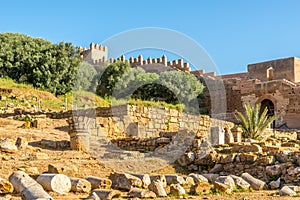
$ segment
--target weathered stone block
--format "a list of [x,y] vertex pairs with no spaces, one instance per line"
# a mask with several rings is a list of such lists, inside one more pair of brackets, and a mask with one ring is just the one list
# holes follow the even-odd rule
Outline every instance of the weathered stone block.
[[256,160],[258,156],[256,154],[250,153],[242,153],[238,155],[240,162],[247,163],[254,163]]
[[261,190],[265,188],[266,184],[266,183],[260,180],[255,178],[249,174],[247,173],[243,173],[241,177],[250,184],[253,189],[256,190]]
[[234,181],[236,186],[240,189],[244,190],[245,191],[249,189],[250,188],[250,184],[242,178],[234,175],[230,175]]
[[64,174],[71,177],[77,176],[75,175],[78,173],[78,169],[77,167],[73,165],[57,164],[49,164],[48,167],[48,173],[51,173]]
[[167,194],[164,188],[164,183],[160,180],[155,180],[153,181],[152,181],[148,188],[149,188],[149,190],[154,192],[157,196],[163,197],[167,196]]
[[174,184],[178,184],[182,185],[186,182],[185,181],[183,177],[176,174],[166,174],[163,176],[165,176],[167,184],[169,185]]
[[186,194],[186,192],[184,188],[178,183],[176,184],[171,184],[170,189],[170,194],[173,194],[177,196],[182,196]]
[[188,176],[193,178],[195,183],[208,182],[208,179],[204,176],[200,174],[192,173],[188,175]]
[[195,184],[191,186],[190,191],[190,193],[198,195],[202,195],[209,194],[211,189],[211,185],[207,182],[198,182],[200,183],[195,183]]
[[289,186],[286,186],[282,187],[279,191],[279,195],[282,196],[295,196],[298,194],[296,192],[292,190]]
[[232,190],[230,186],[216,181],[214,183],[214,187],[222,192],[229,194],[232,193]]
[[262,148],[258,145],[254,144],[236,144],[232,147],[231,151],[236,153],[244,153],[249,152],[258,153],[262,152]]
[[129,192],[128,194],[130,198],[156,198],[156,194],[153,192],[148,190],[136,188],[132,188]]
[[128,191],[134,187],[142,187],[143,183],[142,182],[138,177],[130,175],[131,174],[121,173],[113,173],[111,174],[110,174],[109,178],[112,182],[112,186],[117,189],[121,189],[128,190]]

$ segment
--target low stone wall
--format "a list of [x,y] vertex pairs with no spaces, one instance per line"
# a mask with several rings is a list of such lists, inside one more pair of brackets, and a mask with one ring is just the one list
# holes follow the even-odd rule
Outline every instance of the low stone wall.
[[222,175],[228,175],[232,174],[240,176],[242,173],[247,172],[255,177],[268,182],[279,178],[286,183],[300,184],[300,179],[298,169],[300,172],[300,161],[299,142],[286,142],[272,141],[248,143],[247,142],[241,143],[235,143],[217,146],[214,150],[214,148],[207,150],[205,143],[195,139],[194,143],[178,161],[182,166],[186,166],[189,170],[204,173],[216,173]]
[[161,148],[169,144],[171,140],[172,139],[167,137],[147,138],[133,138],[132,137],[128,138],[116,139],[112,140],[112,143],[124,150],[135,151],[145,152],[154,151],[159,148]]
[[85,127],[91,131],[93,135],[105,136],[110,138],[135,137],[144,138],[159,137],[159,132],[176,132],[180,130],[184,130],[195,133],[199,137],[206,137],[210,129],[210,117],[206,115],[194,115],[181,112],[174,109],[170,109],[161,107],[146,107],[131,105],[126,105],[109,108],[101,108],[72,112],[72,118],[87,118],[81,120],[81,123],[89,123],[84,125],[81,125],[77,123],[73,124],[74,120],[69,120],[70,126],[70,130],[82,129],[82,127]]

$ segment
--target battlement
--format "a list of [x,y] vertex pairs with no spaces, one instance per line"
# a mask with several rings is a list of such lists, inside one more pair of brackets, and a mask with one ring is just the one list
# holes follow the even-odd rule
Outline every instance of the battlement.
[[179,59],[168,61],[166,54],[161,57],[157,58],[153,58],[149,57],[145,60],[142,55],[139,55],[139,56],[135,58],[131,57],[127,60],[124,54],[118,58],[112,58],[108,59],[108,49],[106,46],[102,46],[101,44],[90,43],[90,45],[89,49],[80,47],[80,54],[82,58],[83,59],[89,63],[94,65],[97,64],[101,64],[105,62],[112,63],[114,63],[118,61],[127,62],[133,67],[137,67],[138,66],[142,67],[146,65],[149,65],[148,69],[152,67],[152,65],[156,65],[158,64],[166,67],[166,71],[168,67],[177,70],[188,72],[195,75],[196,76],[205,76],[216,77],[216,73],[214,72],[205,73],[205,71],[203,70],[191,71],[190,66],[188,62],[184,62],[183,59]]
[[80,47],[79,50],[80,50],[80,54],[81,58],[88,62],[88,63],[92,64],[96,64],[103,63],[106,61],[107,61],[108,49],[106,46],[102,46],[101,44],[97,44],[91,43],[89,49]]
[[154,64],[160,64],[167,67],[170,67],[177,70],[189,72],[191,71],[188,62],[183,62],[183,59],[179,59],[171,61],[168,61],[166,55],[161,56],[163,57],[158,58],[154,58],[148,57],[147,59],[143,59],[143,57],[144,56],[140,55],[136,58],[130,57],[127,61],[125,55],[122,55],[122,56],[116,59],[112,58],[109,59],[109,62],[112,63],[119,61],[127,62],[133,67],[141,66],[145,65]]
[[100,45],[102,44],[98,44],[90,43],[90,45],[89,49],[81,47],[79,49],[81,54],[83,54],[88,51],[97,50],[105,52],[108,52],[108,48],[105,46]]

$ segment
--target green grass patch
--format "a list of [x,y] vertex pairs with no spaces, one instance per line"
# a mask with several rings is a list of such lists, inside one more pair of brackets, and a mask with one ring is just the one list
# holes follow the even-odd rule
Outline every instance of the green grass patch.
[[66,110],[66,105],[68,110],[77,108],[78,109],[86,108],[103,107],[123,105],[127,104],[141,106],[150,108],[151,107],[163,107],[180,111],[189,110],[182,104],[171,104],[161,101],[146,101],[138,99],[128,99],[102,98],[94,93],[85,91],[78,91],[70,92],[60,96],[56,96],[44,90],[35,88],[31,85],[27,84],[21,84],[16,82],[11,79],[7,78],[0,78],[0,88],[13,89],[13,92],[10,94],[3,94],[7,97],[3,100],[0,100],[0,107],[4,107],[8,104],[12,104],[15,106],[19,105],[25,107],[31,107],[38,108],[38,102],[40,102],[40,109],[42,110],[59,111]]
[[241,193],[246,191],[248,191],[241,188],[239,188],[235,186],[233,189],[233,192],[237,193]]
[[30,90],[34,89],[35,91],[35,89],[32,85],[28,84],[21,83],[17,83],[13,80],[9,78],[0,78],[0,88],[15,89],[22,89],[27,90],[31,89]]
[[112,106],[126,105],[126,104],[139,106],[148,107],[148,108],[156,106],[159,107],[163,107],[171,109],[175,109],[179,111],[181,111],[184,109],[184,105],[182,104],[175,104],[177,105],[166,103],[167,102],[150,101],[146,101],[138,99],[128,99],[130,100],[125,99],[121,99],[109,98],[111,99],[106,99],[110,104]]

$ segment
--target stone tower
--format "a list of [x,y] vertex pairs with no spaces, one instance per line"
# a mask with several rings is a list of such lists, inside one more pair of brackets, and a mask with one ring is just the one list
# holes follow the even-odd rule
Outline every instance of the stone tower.
[[87,62],[91,64],[100,64],[105,62],[106,60],[107,62],[108,52],[108,48],[105,46],[104,46],[97,44],[91,43],[89,49],[86,49],[80,48],[81,53],[80,54],[83,59]]

